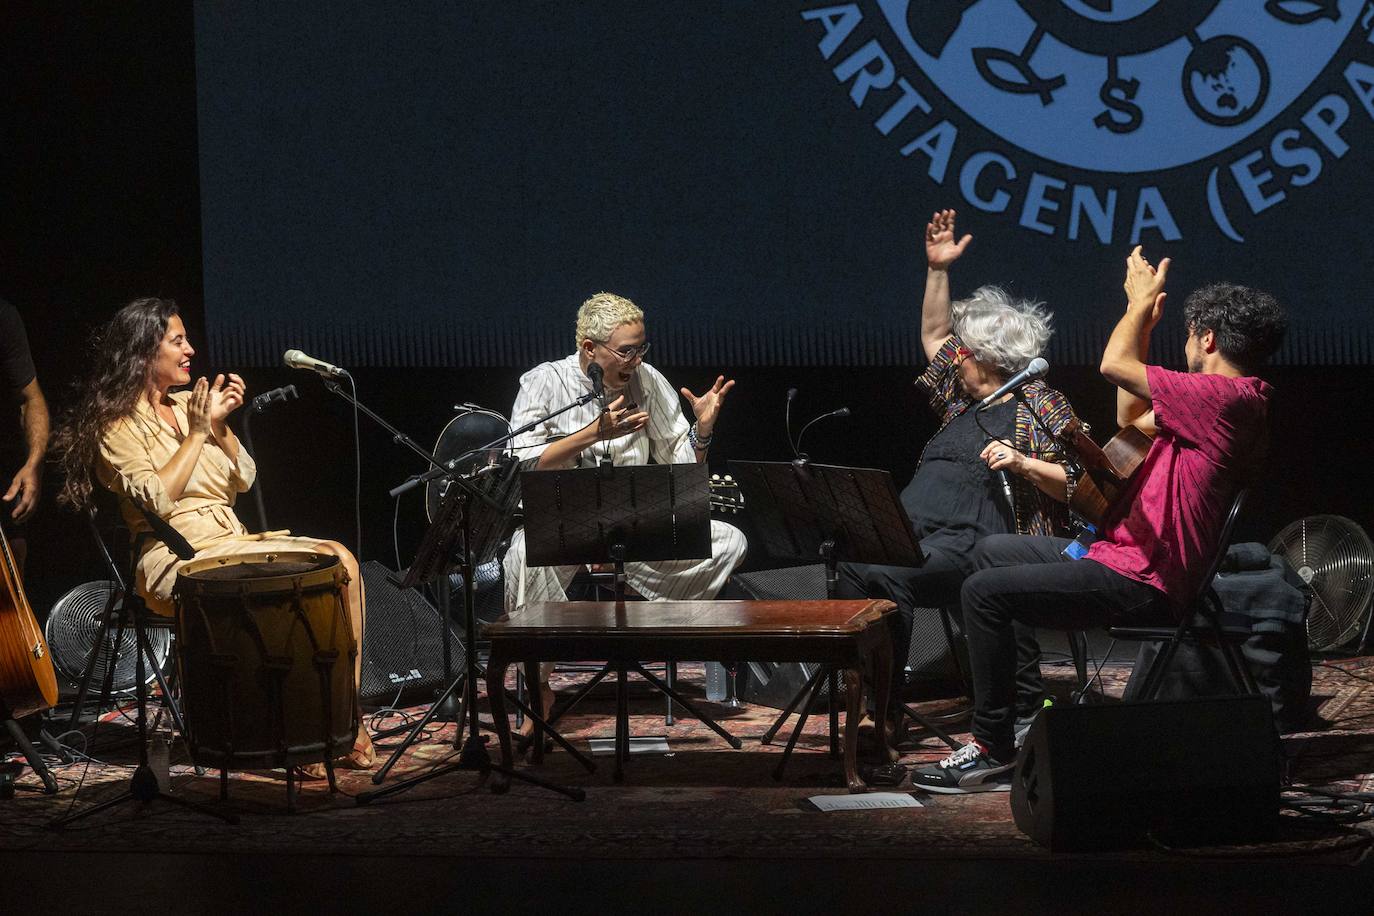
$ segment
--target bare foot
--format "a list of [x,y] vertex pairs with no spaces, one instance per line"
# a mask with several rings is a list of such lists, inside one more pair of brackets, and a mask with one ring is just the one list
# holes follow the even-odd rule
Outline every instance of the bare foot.
[[[347,756],[334,762],[335,769],[368,770],[376,764],[376,752],[366,727],[360,725],[357,738],[353,748]],[[298,769],[302,778],[314,780],[325,779],[328,775],[323,762],[301,765]]]

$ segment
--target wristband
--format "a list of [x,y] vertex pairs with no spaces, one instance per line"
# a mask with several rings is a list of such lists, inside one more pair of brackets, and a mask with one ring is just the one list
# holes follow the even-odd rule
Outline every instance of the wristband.
[[693,423],[689,428],[688,435],[689,442],[695,450],[704,451],[708,449],[713,440],[713,435],[705,437],[701,437],[698,433],[697,424]]

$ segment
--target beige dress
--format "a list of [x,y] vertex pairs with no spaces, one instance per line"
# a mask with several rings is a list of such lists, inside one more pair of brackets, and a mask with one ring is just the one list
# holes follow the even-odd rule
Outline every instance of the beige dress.
[[[289,536],[289,532],[249,533],[232,509],[238,494],[248,490],[256,477],[256,463],[241,445],[236,464],[212,438],[208,438],[180,498],[171,501],[156,471],[170,461],[189,429],[186,408],[190,395],[189,390],[170,395],[179,430],[172,427],[142,398],[133,414],[111,424],[101,442],[102,461],[98,473],[101,483],[120,497],[132,497],[176,528],[196,550],[196,559],[267,550],[310,550],[323,539]],[[164,615],[173,615],[172,591],[182,562],[162,542],[148,541],[139,560],[136,586],[152,611]],[[121,510],[133,536],[150,529],[139,510],[121,498]]]

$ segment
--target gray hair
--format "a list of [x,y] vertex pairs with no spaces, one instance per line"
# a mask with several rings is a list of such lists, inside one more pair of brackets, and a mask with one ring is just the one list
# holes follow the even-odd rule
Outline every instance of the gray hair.
[[1005,290],[995,286],[982,286],[967,298],[953,303],[951,311],[954,332],[980,362],[994,365],[1011,375],[1026,367],[1030,361],[1041,354],[1052,334],[1051,325],[1052,314],[1045,307],[1045,303],[1013,299]]

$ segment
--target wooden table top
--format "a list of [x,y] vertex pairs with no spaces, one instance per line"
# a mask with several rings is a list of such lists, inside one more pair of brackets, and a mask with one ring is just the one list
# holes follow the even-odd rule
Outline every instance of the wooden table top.
[[859,599],[853,600],[761,601],[630,601],[618,609],[615,602],[537,602],[486,626],[483,635],[493,640],[511,638],[588,636],[607,637],[749,637],[798,635],[853,634],[862,631],[896,608],[891,601],[879,599]]

